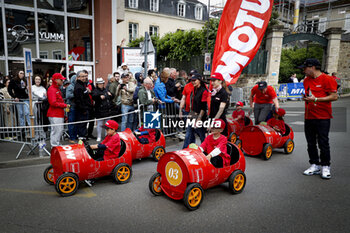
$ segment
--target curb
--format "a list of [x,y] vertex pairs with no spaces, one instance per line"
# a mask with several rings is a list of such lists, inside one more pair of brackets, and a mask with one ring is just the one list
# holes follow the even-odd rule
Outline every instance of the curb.
[[0,162],[0,169],[5,168],[9,168],[27,166],[32,165],[45,164],[49,164],[50,162],[50,157],[45,157],[41,158],[35,158],[25,159],[15,160]]

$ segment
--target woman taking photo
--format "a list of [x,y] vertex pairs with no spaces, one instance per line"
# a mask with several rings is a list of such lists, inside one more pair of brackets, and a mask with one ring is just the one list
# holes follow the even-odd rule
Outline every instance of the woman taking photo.
[[228,132],[227,131],[227,122],[226,118],[228,97],[229,97],[229,92],[222,74],[218,73],[213,73],[210,78],[211,79],[211,83],[213,88],[211,92],[211,100],[209,118],[213,120],[216,119],[222,119],[225,123],[225,128],[222,134],[226,136],[227,136]]

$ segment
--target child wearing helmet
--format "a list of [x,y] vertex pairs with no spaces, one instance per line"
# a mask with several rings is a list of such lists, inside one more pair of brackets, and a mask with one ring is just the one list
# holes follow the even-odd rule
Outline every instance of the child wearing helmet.
[[108,120],[104,126],[101,126],[106,129],[107,134],[105,138],[101,143],[93,145],[90,145],[91,149],[97,149],[97,153],[95,154],[96,160],[100,161],[118,158],[121,147],[120,138],[118,132],[117,134],[117,130],[119,126],[117,122],[113,120]]
[[230,164],[230,160],[231,158],[229,154],[227,154],[227,138],[223,135],[221,134],[225,128],[225,123],[222,119],[218,119],[214,121],[214,124],[211,130],[212,133],[207,136],[203,142],[199,147],[202,151],[208,154],[206,157],[214,166],[219,168],[222,167],[229,166]]
[[232,116],[233,120],[238,122],[242,127],[245,125],[244,119],[245,115],[244,111],[242,110],[243,104],[241,101],[238,101],[236,105],[236,109],[233,111]]
[[278,110],[273,113],[273,118],[269,119],[267,122],[267,124],[273,128],[278,132],[282,134],[282,135],[286,133],[286,129],[285,124],[283,117],[285,114],[286,113],[284,109],[280,108]]

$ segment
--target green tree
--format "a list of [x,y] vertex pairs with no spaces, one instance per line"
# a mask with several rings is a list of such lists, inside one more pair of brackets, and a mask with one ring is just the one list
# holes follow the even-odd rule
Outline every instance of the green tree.
[[297,68],[300,65],[308,58],[315,58],[319,60],[320,61],[322,61],[323,53],[323,48],[321,45],[317,44],[310,44],[309,43],[308,48],[296,48],[298,47],[282,49],[281,58],[280,68],[279,73],[279,82],[283,83],[291,81],[289,79],[292,74],[296,73],[299,80],[303,79],[304,75],[302,70]]

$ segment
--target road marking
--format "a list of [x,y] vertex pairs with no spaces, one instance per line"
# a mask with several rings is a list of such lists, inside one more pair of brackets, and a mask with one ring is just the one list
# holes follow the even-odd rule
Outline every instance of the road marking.
[[297,125],[304,125],[304,121],[297,121],[293,122],[288,123],[290,124]]
[[[0,188],[0,192],[7,192],[24,193],[34,194],[47,195],[56,195],[54,196],[60,195],[56,192],[41,191],[31,190],[14,189]],[[85,193],[80,193],[73,195],[79,197],[91,198],[97,196],[89,187],[86,187],[79,190],[84,192]]]
[[284,115],[289,116],[300,116],[304,114],[302,113],[298,114],[294,113],[287,113]]

